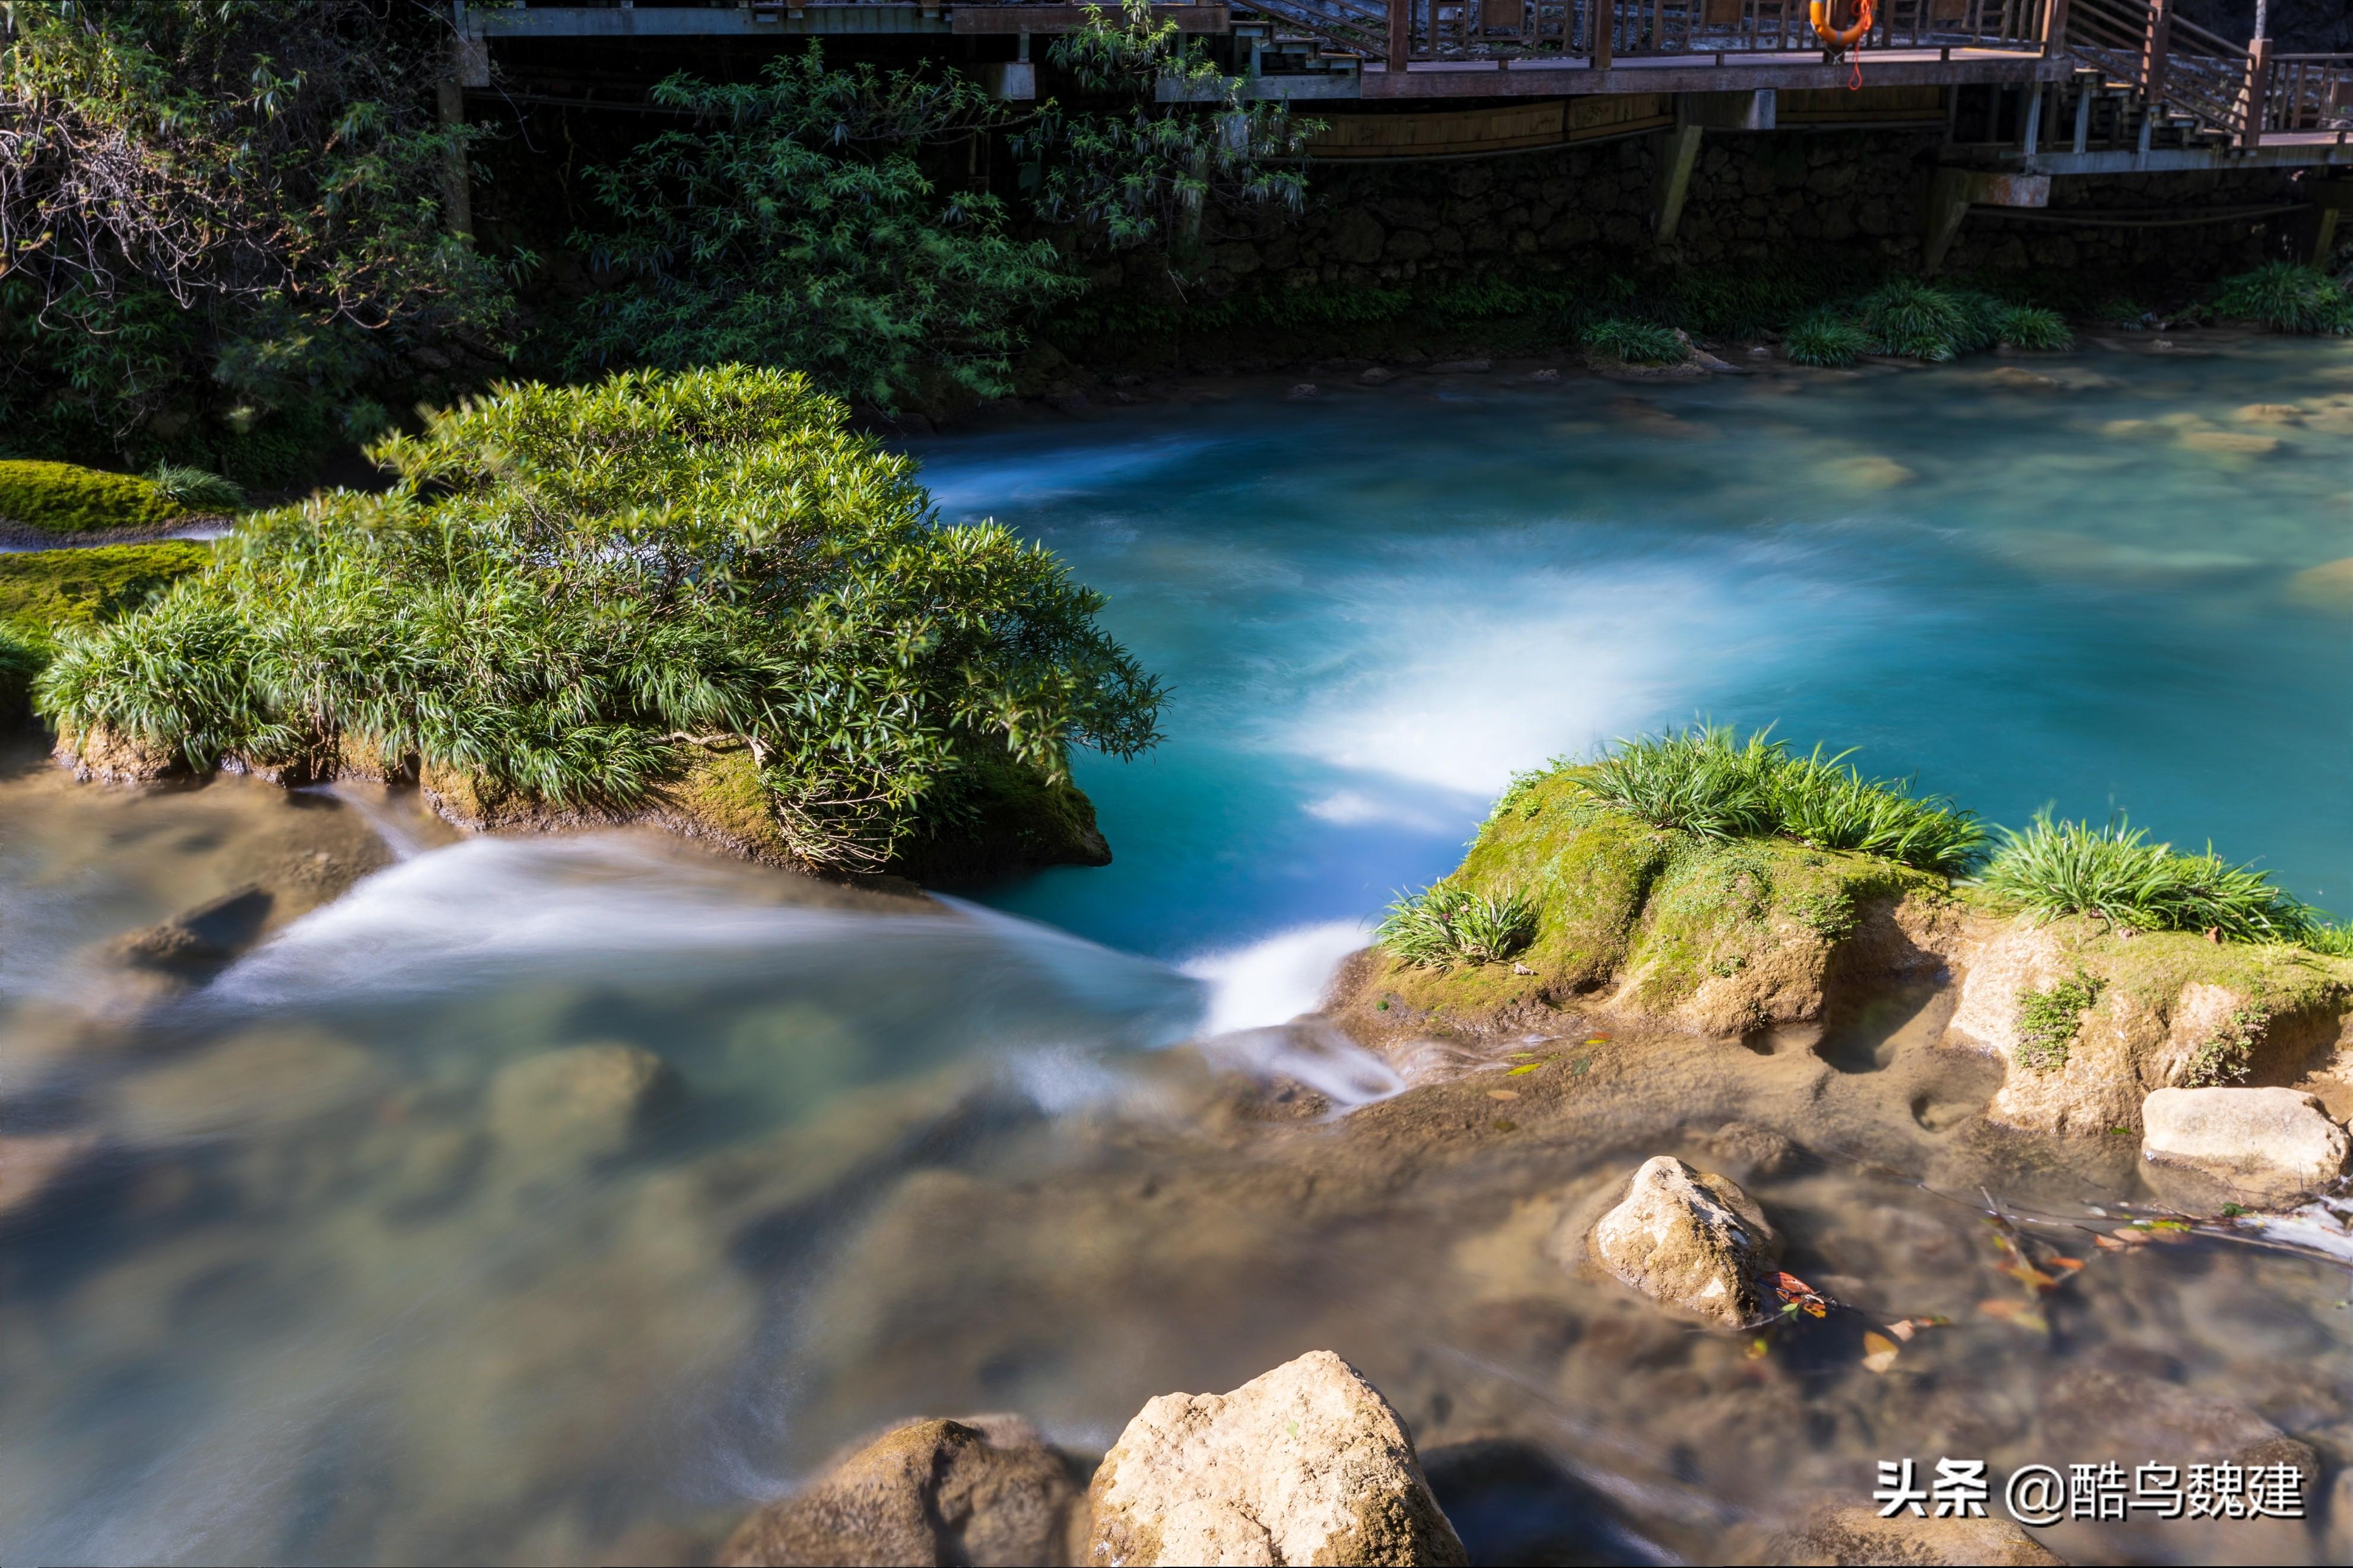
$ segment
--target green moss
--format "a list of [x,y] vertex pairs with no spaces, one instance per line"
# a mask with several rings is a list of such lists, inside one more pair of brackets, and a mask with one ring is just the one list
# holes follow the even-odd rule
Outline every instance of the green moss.
[[2018,993],[2017,1058],[2021,1064],[2039,1072],[2052,1072],[2064,1067],[2080,1026],[2081,1014],[2094,1004],[2104,983],[2081,971],[2073,978],[2044,990],[2023,988]]
[[178,515],[181,509],[144,479],[63,463],[19,459],[0,461],[0,520],[61,534],[155,525]]
[[1597,804],[1577,785],[1587,768],[1567,767],[1517,781],[1492,812],[1451,883],[1495,899],[1518,890],[1536,911],[1536,931],[1514,965],[1484,964],[1440,973],[1396,963],[1381,984],[1408,1005],[1467,1017],[1541,996],[1558,1001],[1623,976],[1644,1005],[1663,1010],[1686,999],[1705,982],[1770,963],[1796,937],[1807,944],[1834,942],[1852,931],[1869,906],[1916,892],[1942,893],[1945,879],[1872,856],[1820,849],[1780,837],[1715,840],[1661,829]]
[[928,886],[976,882],[1022,870],[1058,865],[1101,865],[1110,863],[1110,851],[1097,827],[1092,802],[1072,784],[1050,783],[1038,770],[1019,765],[999,753],[988,752],[951,775],[928,804],[916,833],[901,842],[887,869]]
[[144,605],[176,579],[202,569],[213,556],[209,544],[185,541],[164,541],[152,543],[0,553],[0,618],[30,642],[45,645],[57,628],[90,626],[108,622]]

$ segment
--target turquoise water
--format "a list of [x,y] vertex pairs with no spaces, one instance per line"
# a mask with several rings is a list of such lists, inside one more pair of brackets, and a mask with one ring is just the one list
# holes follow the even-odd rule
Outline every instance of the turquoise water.
[[992,900],[1114,945],[1171,957],[1378,909],[1394,889],[1442,875],[1512,771],[1696,714],[1856,751],[1857,764],[1950,795],[1996,824],[2021,825],[2041,806],[2100,821],[2121,813],[2158,837],[2268,867],[2302,898],[2353,913],[2353,631],[2343,594],[2297,575],[2353,552],[2353,346],[2252,341],[2197,359],[2091,352],[2062,361],[1683,384],[1424,376],[1374,389],[1327,381],[1313,403],[1263,393],[920,447],[946,516],[994,515],[1052,546],[1111,600],[1107,621],[1171,687],[1163,747],[1141,763],[1080,763],[1117,859],[1108,870],[1058,870]]
[[[2094,1256],[2036,1331],[1978,1305],[2017,1291],[1976,1194],[2078,1215],[2133,1181],[2130,1157],[2025,1179],[1972,1142],[1992,1068],[1938,1048],[1933,1007],[1875,1045],[1870,1071],[1700,1040],[1641,1040],[1641,1072],[1596,1072],[1577,1115],[1532,1143],[1411,1130],[1418,1100],[1269,1128],[1236,1079],[1304,1082],[1342,1111],[1386,1100],[1439,1056],[1376,1059],[1300,1014],[1392,889],[1443,873],[1512,770],[1694,712],[1838,744],[2010,823],[2047,803],[2269,864],[2301,895],[2350,908],[2344,569],[2353,551],[2353,349],[2271,342],[2162,363],[2099,352],[1998,380],[2006,366],[1662,386],[1427,377],[1297,403],[1253,394],[924,445],[947,514],[993,513],[1060,549],[1170,692],[1165,746],[1138,763],[1081,763],[1118,858],[933,907],[784,879],[648,833],[477,839],[428,817],[410,791],[281,791],[247,777],[141,792],[78,785],[27,744],[0,751],[0,1562],[706,1562],[734,1523],[847,1442],[910,1414],[1018,1410],[1081,1456],[1102,1451],[1153,1394],[1230,1388],[1312,1347],[1350,1358],[1403,1412],[1476,1562],[1725,1560],[1814,1496],[1863,1501],[1880,1458],[1941,1451],[2014,1463],[2182,1458],[2169,1428],[2083,1431],[2063,1378],[2088,1364],[2248,1409],[2316,1446],[2329,1487],[2353,1461],[2343,1366],[2353,1343],[2342,1265],[2218,1241]],[[1662,1149],[1715,1162],[1729,1122],[1789,1136],[1789,1162],[1742,1179],[1792,1238],[1792,1268],[1876,1311],[1948,1315],[1886,1378],[1865,1369],[1848,1319],[1754,1362],[1546,1253],[1562,1215]],[[259,942],[216,973],[155,974],[123,958],[124,933],[258,887],[271,900]],[[2070,1560],[2344,1561],[2341,1534],[2236,1525],[2210,1535],[2053,1534]],[[617,1058],[661,1070],[640,1098],[606,1069]]]

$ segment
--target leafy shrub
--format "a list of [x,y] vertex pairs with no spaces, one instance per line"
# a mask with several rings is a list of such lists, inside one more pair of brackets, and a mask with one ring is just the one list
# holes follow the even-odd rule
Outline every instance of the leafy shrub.
[[2215,1034],[2200,1044],[2184,1068],[2182,1086],[2188,1088],[2213,1087],[2245,1080],[2253,1067],[2254,1040],[2268,1021],[2261,1008],[2237,1007]]
[[1872,350],[1872,339],[1860,328],[1830,310],[1818,310],[1793,323],[1785,337],[1785,353],[1792,362],[1807,365],[1835,368],[1852,364]]
[[2224,280],[2212,300],[2213,312],[2224,317],[2254,321],[2274,331],[2287,333],[2343,335],[2353,331],[2353,299],[2343,285],[2319,269],[2278,260]]
[[152,525],[169,520],[181,510],[174,500],[149,479],[62,463],[31,460],[0,460],[0,519],[57,533],[70,533]]
[[1695,725],[1677,733],[1624,741],[1579,776],[1578,788],[1600,803],[1661,827],[1716,838],[1787,835],[1821,848],[1853,850],[1951,875],[1971,866],[1982,851],[1983,833],[1971,815],[1938,799],[1914,798],[1901,781],[1868,781],[1842,763],[1846,754],[1792,757],[1784,744],[1757,731],[1742,742],[1729,727]]
[[2073,345],[2073,338],[2064,321],[2056,311],[2035,306],[2005,306],[2000,312],[1994,331],[2000,342],[2011,347],[2034,352],[2062,352]]
[[2118,330],[2135,331],[2146,330],[2152,318],[2138,302],[2123,297],[2112,297],[2098,303],[2094,311],[2094,318],[2104,325]]
[[1632,364],[1662,364],[1679,363],[1686,357],[1687,346],[1672,329],[1653,322],[1610,316],[1587,326],[1582,337],[1586,346],[1599,353]]
[[165,462],[150,469],[145,477],[160,495],[180,508],[201,512],[227,512],[243,505],[244,493],[237,484],[205,469]]
[[809,865],[852,870],[880,866],[917,820],[934,787],[976,759],[1001,759],[1062,784],[1071,743],[1129,756],[1155,743],[1158,687],[1093,621],[1102,598],[1071,582],[1056,558],[996,525],[941,526],[909,460],[845,429],[848,410],[796,374],[731,366],[672,376],[638,372],[583,387],[512,386],[368,448],[398,479],[384,496],[339,491],[248,519],[219,546],[213,569],[113,626],[67,637],[37,686],[38,706],[64,727],[121,732],[206,769],[227,756],[309,773],[331,772],[346,739],[380,756],[460,771],[554,805],[629,805],[681,770],[698,744],[744,744],[787,843]]
[[1442,880],[1417,894],[1402,896],[1391,904],[1376,934],[1375,942],[1399,959],[1419,966],[1444,969],[1457,963],[1503,963],[1523,950],[1535,936],[1537,921],[1533,906],[1520,890],[1507,889],[1500,898],[1478,894],[1464,887]]
[[2000,307],[1986,296],[1965,291],[1949,290],[1911,279],[1897,279],[1883,285],[1860,301],[1860,327],[1883,353],[1942,363],[1988,346],[1995,340]]
[[2063,1068],[2080,1027],[2080,1015],[2096,1002],[2103,983],[2079,970],[2076,975],[2046,990],[2021,988],[2017,996],[2019,1045],[2015,1054],[2020,1064],[2042,1074]]
[[2098,829],[2079,821],[2054,822],[2046,810],[2023,832],[2001,829],[2002,840],[1981,878],[1984,888],[2042,918],[2073,914],[2094,915],[2112,924],[2145,931],[2218,931],[2223,939],[2241,941],[2296,941],[2316,923],[2310,910],[2271,883],[2267,874],[2229,866],[2210,851],[2200,856],[2176,855],[2168,844],[2148,844],[2144,830],[2132,829],[2122,819]]
[[656,134],[589,176],[612,227],[575,235],[573,243],[621,282],[586,300],[565,362],[575,374],[619,363],[677,369],[733,361],[794,365],[836,394],[889,406],[916,387],[923,367],[935,364],[976,395],[1009,391],[1009,358],[1025,345],[1022,324],[1039,310],[1081,288],[1050,243],[1009,238],[1002,203],[986,192],[944,191],[923,174],[917,155],[926,142],[987,130],[999,111],[979,85],[954,73],[827,69],[814,41],[806,53],[774,56],[755,82],[723,83],[674,75],[654,88],[655,102],[693,117],[694,127]]

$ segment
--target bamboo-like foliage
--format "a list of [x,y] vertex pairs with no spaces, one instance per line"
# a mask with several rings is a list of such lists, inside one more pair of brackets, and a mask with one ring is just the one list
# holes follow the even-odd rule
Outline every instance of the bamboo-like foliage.
[[1519,889],[1506,889],[1499,896],[1483,895],[1454,882],[1440,881],[1416,894],[1402,895],[1390,904],[1374,939],[1378,946],[1407,963],[1443,970],[1459,963],[1502,963],[1525,949],[1536,934],[1538,921],[1533,903]]
[[115,731],[176,752],[199,770],[233,757],[265,765],[332,755],[344,743],[477,773],[544,801],[628,805],[680,768],[690,745],[736,736],[748,742],[795,849],[812,865],[862,868],[884,860],[937,785],[984,750],[1061,780],[1071,743],[1129,756],[1155,743],[1158,686],[1093,620],[1103,602],[1049,553],[997,525],[941,526],[909,460],[845,430],[846,409],[796,374],[731,366],[676,375],[632,372],[583,387],[508,386],[369,449],[398,479],[382,497],[340,491],[250,519],[219,546],[217,564],[142,614],[65,642],[37,689],[40,708],[65,727]]

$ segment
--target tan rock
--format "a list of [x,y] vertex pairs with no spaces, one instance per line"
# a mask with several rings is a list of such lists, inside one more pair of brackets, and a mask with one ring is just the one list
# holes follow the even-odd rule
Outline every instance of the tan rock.
[[1463,1564],[1467,1553],[1431,1494],[1403,1425],[1377,1390],[1338,1355],[1318,1350],[1279,1367],[1225,1394],[1166,1394],[1151,1400],[1129,1424],[1095,1474],[1089,1494],[1093,1514],[1088,1562],[1100,1564]]
[[102,1146],[99,1135],[87,1130],[40,1134],[0,1135],[0,1227],[36,1210],[49,1194],[66,1185],[88,1165]]
[[1778,1258],[1779,1239],[1756,1205],[1737,1185],[1723,1176],[1703,1173],[1680,1160],[1665,1155],[1651,1158],[1635,1173],[1622,1199],[1593,1226],[1588,1243],[1593,1258],[1615,1278],[1662,1302],[1726,1327],[1740,1327],[1761,1315],[1757,1277]]
[[2295,404],[2259,403],[2243,405],[2235,411],[2233,417],[2242,423],[2289,426],[2301,425],[2305,419],[2305,410]]
[[2221,1184],[2255,1206],[2284,1207],[2325,1186],[2345,1173],[2348,1152],[2348,1131],[2330,1119],[2317,1098],[2289,1088],[2160,1088],[2147,1096],[2143,1108],[2143,1158],[2155,1166],[2185,1168]]
[[80,730],[69,723],[60,723],[53,757],[83,782],[142,783],[186,773],[185,763],[176,752],[100,725]]
[[1852,1507],[1821,1511],[1773,1543],[1767,1560],[1789,1564],[1849,1565],[2000,1565],[2003,1568],[2038,1568],[2064,1563],[2013,1521],[1999,1518],[1915,1518],[1907,1512],[1883,1519],[1872,1508]]
[[833,1462],[802,1492],[763,1508],[744,1521],[718,1554],[723,1568],[751,1568],[754,1565],[1057,1565],[1075,1563],[1083,1516],[1083,1496],[1069,1463],[1027,1422],[1015,1415],[983,1415],[956,1420],[931,1419],[901,1426]]
[[1833,460],[1827,465],[1829,470],[1852,488],[1868,490],[1891,489],[1915,481],[1918,475],[1911,468],[1893,459],[1878,455],[1863,455]]
[[2277,437],[2230,431],[2192,429],[2183,431],[2178,437],[2179,445],[2190,450],[2227,456],[2246,457],[2266,456],[2277,451],[2282,443]]
[[677,1096],[680,1086],[675,1074],[661,1058],[641,1048],[622,1043],[593,1043],[537,1054],[508,1065],[495,1075],[489,1089],[489,1121],[501,1150],[533,1162],[596,1160],[624,1152],[649,1118]]
[[2353,556],[2347,556],[2305,569],[2295,575],[2290,584],[2291,595],[2302,601],[2328,607],[2353,607]]

